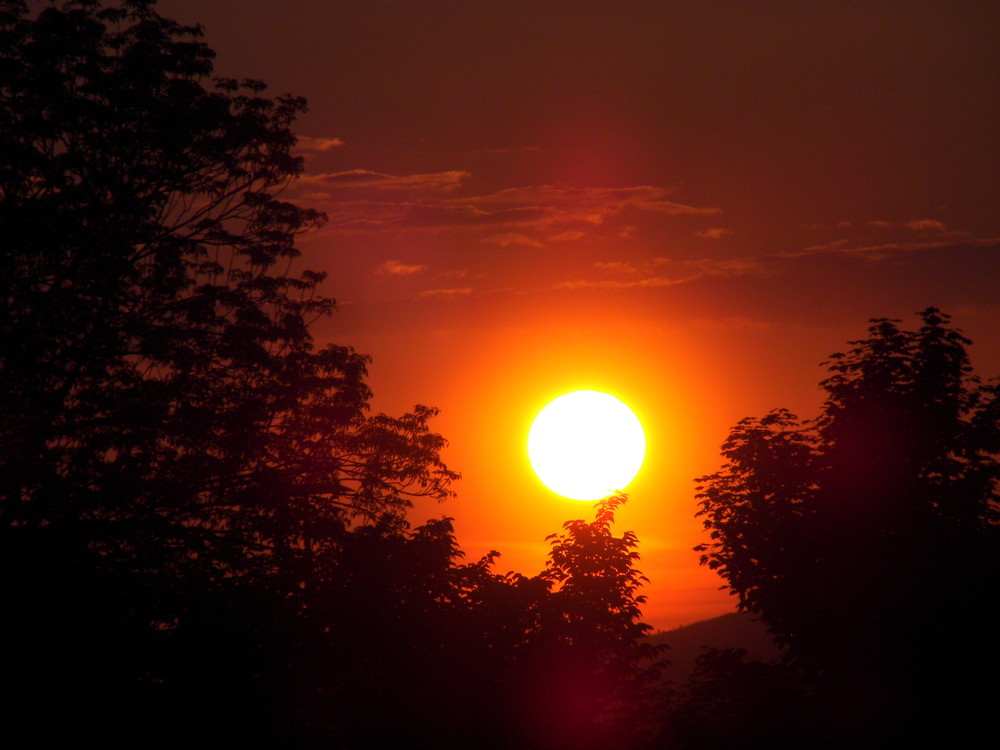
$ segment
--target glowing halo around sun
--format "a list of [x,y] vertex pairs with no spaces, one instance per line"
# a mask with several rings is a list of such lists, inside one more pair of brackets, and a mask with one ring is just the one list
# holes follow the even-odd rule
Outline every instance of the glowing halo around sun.
[[612,395],[590,390],[580,390],[558,397],[543,408],[535,418],[529,431],[527,448],[531,465],[542,482],[555,493],[576,500],[597,500],[623,489],[634,479],[644,460],[646,445],[643,429],[637,417],[628,406]]

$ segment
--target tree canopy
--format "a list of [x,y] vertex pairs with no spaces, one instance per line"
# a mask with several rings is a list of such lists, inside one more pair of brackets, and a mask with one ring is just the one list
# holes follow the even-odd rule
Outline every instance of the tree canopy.
[[0,130],[5,156],[0,167],[0,231],[4,236],[1,384],[3,478],[0,511],[7,527],[35,528],[87,522],[87,543],[103,537],[102,556],[136,555],[136,545],[116,537],[119,524],[141,523],[159,554],[180,548],[185,561],[227,573],[250,566],[284,565],[349,517],[400,519],[413,496],[447,497],[453,474],[438,459],[443,440],[427,428],[434,411],[423,406],[399,419],[369,415],[364,357],[344,346],[315,347],[307,326],[333,309],[334,301],[317,293],[320,273],[288,274],[296,236],[323,221],[321,214],[280,200],[280,192],[303,168],[290,127],[306,103],[295,97],[266,98],[261,82],[211,81],[212,56],[199,31],[159,17],[150,1],[103,8],[92,2],[70,2],[30,15],[25,3],[7,0],[1,5]]
[[[87,0],[32,6],[18,0],[0,2],[0,292],[0,518],[7,603],[21,638],[48,632],[58,621],[74,622],[69,647],[52,660],[83,654],[100,641],[133,677],[150,671],[140,654],[191,619],[209,590],[229,601],[251,583],[279,602],[300,599],[315,579],[314,560],[336,549],[352,523],[371,522],[402,530],[408,505],[417,497],[444,499],[455,476],[439,459],[444,440],[428,428],[435,410],[422,406],[399,418],[370,414],[365,357],[344,346],[316,347],[308,326],[334,309],[334,301],[318,292],[322,274],[290,271],[297,236],[324,221],[321,213],[280,200],[281,191],[303,170],[290,127],[306,105],[300,97],[267,97],[262,82],[211,79],[213,54],[197,29],[158,16],[152,1],[133,0],[109,7]],[[116,671],[87,663],[78,670]]]
[[[597,746],[613,732],[620,747],[642,738],[626,708],[652,699],[655,650],[643,643],[635,535],[610,532],[618,497],[601,504],[595,522],[571,521],[554,541],[547,570],[534,577],[494,572],[496,553],[466,564],[447,517],[410,528],[405,512],[417,498],[445,499],[457,475],[440,460],[445,440],[429,428],[435,409],[419,405],[400,418],[370,412],[365,357],[346,346],[317,346],[309,326],[336,306],[319,291],[322,274],[293,270],[296,237],[325,221],[318,212],[282,200],[281,192],[304,169],[291,128],[307,104],[294,96],[269,97],[261,82],[212,79],[212,55],[199,30],[162,18],[151,0],[28,2],[0,0],[0,573],[5,676],[16,688],[11,711],[47,732],[99,737],[105,746],[130,746],[154,736],[167,745],[196,736],[207,743],[309,747],[421,747]],[[560,710],[540,683],[566,691]]]
[[760,614],[794,657],[823,675],[821,684],[855,730],[865,730],[876,745],[902,733],[937,730],[958,719],[966,726],[984,707],[984,696],[972,686],[1000,663],[993,630],[1000,590],[1000,464],[1000,390],[975,376],[966,351],[969,342],[937,308],[921,312],[918,330],[901,329],[899,320],[873,320],[867,337],[829,359],[823,413],[804,423],[784,409],[738,423],[723,446],[724,468],[699,480],[700,513],[711,540],[699,547],[703,563],[720,572],[743,608]]

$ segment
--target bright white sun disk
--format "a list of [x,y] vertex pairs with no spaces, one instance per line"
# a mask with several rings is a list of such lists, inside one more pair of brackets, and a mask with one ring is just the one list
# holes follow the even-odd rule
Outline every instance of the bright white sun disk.
[[643,462],[646,445],[641,423],[628,406],[610,394],[586,390],[566,394],[549,403],[535,418],[528,435],[528,453],[533,468],[544,484],[559,495],[578,500],[596,500],[623,489],[634,479]]

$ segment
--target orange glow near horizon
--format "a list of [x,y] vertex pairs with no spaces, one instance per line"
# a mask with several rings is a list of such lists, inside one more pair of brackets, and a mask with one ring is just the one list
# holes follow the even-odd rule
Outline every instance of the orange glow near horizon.
[[[446,515],[452,517],[467,560],[475,560],[494,549],[501,554],[495,570],[533,575],[543,570],[550,548],[545,537],[560,530],[567,520],[594,518],[589,505],[548,491],[534,472],[525,447],[534,417],[556,396],[581,389],[612,393],[635,411],[645,433],[646,455],[642,468],[625,490],[629,500],[615,512],[615,534],[632,531],[639,537],[639,569],[651,580],[642,590],[649,597],[643,609],[650,623],[663,630],[732,611],[733,603],[714,572],[699,565],[693,547],[704,540],[694,497],[694,477],[718,466],[718,448],[734,418],[736,396],[747,397],[749,389],[738,390],[726,383],[724,364],[708,352],[703,331],[670,331],[604,306],[599,316],[578,308],[570,315],[510,315],[506,326],[477,337],[464,327],[438,328],[437,346],[463,345],[465,355],[459,366],[445,372],[435,368],[417,369],[407,364],[418,360],[416,349],[426,344],[401,335],[380,343],[372,369],[374,393],[385,394],[404,390],[394,385],[398,373],[406,373],[408,390],[422,394],[433,405],[446,405],[433,424],[450,442],[443,455],[447,464],[462,473],[453,501],[414,507],[411,523]],[[378,408],[399,413],[407,404],[379,399]],[[735,343],[714,330],[711,339],[730,351]]]

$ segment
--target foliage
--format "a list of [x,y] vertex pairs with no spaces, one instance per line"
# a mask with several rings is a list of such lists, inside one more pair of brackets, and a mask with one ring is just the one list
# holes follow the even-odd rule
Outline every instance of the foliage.
[[[366,358],[343,346],[316,347],[308,325],[334,309],[334,301],[317,293],[321,273],[290,274],[297,236],[324,221],[321,214],[280,200],[280,193],[303,169],[290,127],[306,102],[292,96],[266,97],[259,81],[211,80],[213,52],[201,41],[201,31],[160,17],[150,0],[127,0],[109,8],[91,0],[35,4],[6,0],[0,2],[0,305],[0,568],[7,643],[18,643],[26,706],[54,680],[67,690],[63,707],[109,701],[154,703],[200,681],[211,686],[214,663],[236,702],[256,690],[260,700],[294,648],[311,588],[319,587],[317,560],[338,555],[353,525],[370,522],[403,533],[406,507],[417,497],[446,498],[455,475],[439,459],[444,440],[428,429],[435,410],[421,406],[399,418],[369,414]],[[280,646],[268,641],[277,627],[286,629]]]
[[392,747],[404,736],[412,747],[459,746],[478,730],[476,719],[496,711],[487,701],[491,666],[479,626],[479,590],[491,577],[492,557],[464,565],[450,519],[442,518],[406,531],[387,523],[358,526],[345,534],[337,553],[318,560],[302,623],[301,641],[290,657],[283,712],[271,724],[282,727],[282,743],[306,746],[330,744],[331,740],[348,747]]
[[599,504],[595,522],[572,521],[554,538],[548,568],[538,577],[494,573],[496,553],[466,564],[447,517],[410,529],[404,515],[415,497],[446,498],[455,475],[439,459],[445,441],[428,428],[435,411],[422,405],[400,418],[369,414],[366,358],[343,346],[316,347],[308,326],[335,306],[317,291],[322,274],[291,271],[297,237],[325,220],[320,214],[281,200],[281,190],[303,170],[290,127],[306,103],[295,97],[268,98],[259,81],[210,80],[213,56],[199,30],[160,17],[151,0],[125,0],[109,8],[94,0],[41,3],[0,0],[0,292],[0,593],[6,675],[19,689],[9,708],[23,719],[125,747],[146,740],[302,747],[414,747],[537,747],[625,745],[640,738],[635,718],[653,696],[653,649],[643,644],[635,535],[611,533],[616,497]]
[[695,669],[678,702],[668,716],[662,739],[667,747],[676,748],[722,749],[735,747],[764,750],[795,749],[822,745],[816,736],[811,736],[809,685],[794,668],[778,663],[765,663],[747,658],[746,649],[713,649],[705,648],[698,657]]
[[989,623],[995,621],[1000,570],[998,507],[1000,403],[996,386],[982,383],[973,373],[965,348],[969,343],[938,309],[921,312],[922,326],[916,331],[901,330],[896,320],[873,320],[868,337],[828,362],[830,375],[821,385],[828,395],[820,418],[803,423],[783,409],[739,423],[723,446],[724,469],[699,479],[700,512],[711,540],[699,547],[703,563],[720,572],[744,609],[761,614],[792,655],[821,674],[821,692],[877,744],[902,732],[944,726],[947,717],[968,719],[980,708],[980,698],[968,686],[1000,663]]
[[598,504],[596,521],[567,521],[565,534],[551,537],[554,545],[544,572],[535,577],[494,573],[497,552],[465,564],[449,519],[440,519],[403,533],[389,526],[362,526],[346,534],[338,554],[322,560],[304,621],[311,630],[295,658],[286,738],[336,738],[349,746],[390,747],[402,736],[414,747],[563,748],[639,747],[651,732],[657,699],[657,649],[643,641],[649,627],[640,621],[634,534],[612,535],[613,511],[625,498],[616,496]]
[[[614,511],[627,500],[624,495],[613,495],[596,503],[594,521],[572,520],[564,524],[565,533],[548,537],[551,547],[549,558],[543,577],[554,584],[554,592],[550,599],[551,614],[557,622],[549,625],[568,646],[585,654],[599,681],[612,688],[603,719],[634,722],[658,672],[657,666],[641,669],[638,665],[654,661],[659,649],[643,640],[652,628],[641,621],[641,606],[647,598],[637,593],[640,586],[649,580],[636,569],[638,540],[634,532],[626,531],[620,537],[613,535]],[[613,716],[617,712],[626,712],[627,716]]]
[[613,535],[614,511],[627,500],[624,495],[613,495],[596,503],[594,521],[572,520],[565,522],[563,533],[548,536],[551,547],[545,570],[533,579],[512,574],[495,580],[483,593],[488,629],[483,638],[491,645],[492,659],[501,658],[507,664],[496,677],[497,693],[508,707],[504,747],[570,748],[639,747],[651,733],[659,700],[660,649],[644,640],[651,627],[641,621],[640,605],[646,600],[637,590],[646,579],[636,568],[638,540],[633,532]]
[[754,612],[769,611],[771,627],[781,636],[793,632],[779,621],[781,609],[771,606],[772,601],[784,602],[799,596],[804,583],[799,577],[810,554],[809,547],[796,543],[808,533],[804,527],[816,490],[812,467],[814,461],[815,437],[786,410],[776,410],[761,419],[745,418],[733,429],[721,449],[727,463],[723,471],[700,479],[701,512],[712,541],[695,549],[703,553],[702,562],[719,572],[739,599],[740,607]]
[[316,348],[308,331],[310,321],[333,310],[333,301],[316,293],[320,273],[287,274],[296,236],[323,221],[321,214],[281,201],[277,195],[303,168],[289,127],[306,103],[295,97],[266,98],[261,82],[209,81],[213,54],[200,40],[200,31],[159,17],[151,2],[136,1],[105,9],[87,1],[61,3],[31,14],[24,3],[5,0],[0,17],[0,131],[5,157],[0,165],[0,227],[5,243],[0,280],[3,285],[0,454],[4,463],[0,513],[7,528],[56,528],[84,523],[87,544],[105,558],[130,558],[137,567],[194,566],[202,577],[289,566],[351,517],[400,519],[413,496],[446,497],[453,474],[437,458],[444,441],[427,429],[434,410],[422,407],[399,419],[369,415],[364,358],[346,347]]

